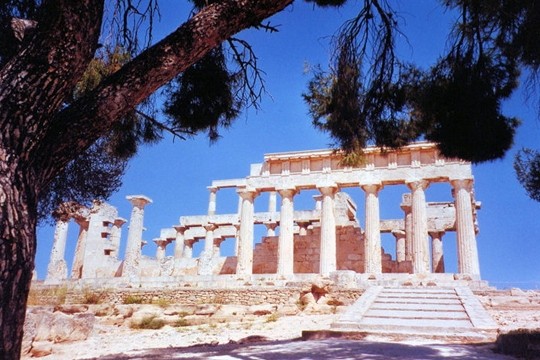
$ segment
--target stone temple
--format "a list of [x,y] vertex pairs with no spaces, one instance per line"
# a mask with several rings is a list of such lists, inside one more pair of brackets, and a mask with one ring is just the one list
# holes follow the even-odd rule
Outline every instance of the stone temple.
[[[476,215],[481,203],[475,201],[471,163],[442,157],[433,143],[420,142],[395,150],[369,147],[364,150],[364,160],[360,166],[342,166],[342,153],[331,150],[304,151],[266,154],[262,163],[252,164],[247,178],[216,180],[209,186],[208,214],[179,217],[179,223],[161,230],[160,237],[153,240],[156,245],[155,258],[142,255],[145,206],[153,201],[142,195],[127,196],[133,206],[129,221],[120,217],[114,206],[96,201],[92,207],[66,206],[58,218],[45,284],[76,283],[123,284],[209,282],[226,286],[264,279],[308,281],[312,278],[327,278],[339,283],[391,283],[397,285],[412,281],[416,284],[434,282],[438,285],[460,282],[468,285],[481,283],[476,237],[478,230]],[[409,191],[403,194],[399,204],[390,204],[402,208],[402,218],[381,220],[379,195],[394,185],[406,185]],[[216,205],[219,190],[233,188],[238,195],[238,212],[230,214],[216,214]],[[455,231],[457,273],[446,273],[442,242],[444,234]],[[452,189],[447,202],[427,202],[425,192],[431,183],[449,183]],[[79,235],[70,275],[65,258],[65,248],[69,226],[78,225]],[[317,191],[312,210],[295,211],[295,195],[305,190]],[[366,213],[357,215],[357,205],[344,190],[350,188],[363,189]],[[395,253],[386,253],[380,244],[382,233],[391,233],[395,239]],[[220,256],[220,244],[226,239],[234,239],[234,255]],[[254,212],[254,204],[262,193],[266,193],[268,212]],[[267,227],[263,238],[255,238],[255,224]],[[205,247],[198,257],[193,256],[193,245],[202,241]],[[124,255],[119,253],[123,230],[128,226]],[[174,246],[174,256],[166,256],[166,246]]]

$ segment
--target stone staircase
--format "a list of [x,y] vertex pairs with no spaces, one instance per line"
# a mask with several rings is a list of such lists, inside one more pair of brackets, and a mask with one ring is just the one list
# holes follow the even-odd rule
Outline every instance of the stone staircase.
[[469,288],[465,286],[444,288],[438,287],[393,287],[371,286],[332,326],[332,331],[351,332],[363,332],[384,337],[413,339],[418,338],[448,341],[471,342],[489,342],[495,340],[498,327]]

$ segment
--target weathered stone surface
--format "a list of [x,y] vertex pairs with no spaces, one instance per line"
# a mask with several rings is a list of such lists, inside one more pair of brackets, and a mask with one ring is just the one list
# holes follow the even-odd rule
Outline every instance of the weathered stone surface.
[[50,342],[46,342],[40,341],[42,342],[34,342],[30,351],[31,356],[36,358],[40,357],[44,357],[49,355],[52,354],[53,350],[52,345]]

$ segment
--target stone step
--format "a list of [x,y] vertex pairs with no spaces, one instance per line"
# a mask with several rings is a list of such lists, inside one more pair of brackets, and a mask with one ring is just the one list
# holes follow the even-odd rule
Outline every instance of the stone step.
[[430,304],[453,305],[461,305],[461,301],[457,298],[452,299],[420,298],[413,298],[407,297],[403,298],[393,297],[377,297],[374,303],[402,303],[425,304]]
[[380,310],[385,309],[389,309],[418,310],[422,310],[431,311],[429,310],[438,311],[440,310],[445,311],[465,311],[462,305],[458,303],[447,304],[441,303],[421,303],[423,304],[415,303],[407,303],[385,302],[375,301],[371,307],[371,309],[376,309]]
[[451,294],[455,295],[456,293],[454,289],[448,288],[412,288],[404,287],[400,288],[399,287],[395,288],[384,288],[381,293],[417,293],[424,294],[428,293],[443,294]]
[[456,294],[443,294],[427,293],[421,294],[423,293],[392,293],[382,292],[379,294],[379,298],[404,298],[427,299],[448,299],[452,300],[458,298]]
[[460,311],[434,311],[412,310],[400,310],[376,309],[370,308],[363,317],[395,318],[404,319],[445,319],[468,320],[468,316],[464,310]]
[[432,327],[441,329],[450,328],[473,328],[472,323],[467,319],[413,319],[391,318],[374,317],[364,316],[359,323],[360,326],[365,325],[377,325],[383,327],[406,327],[413,331],[417,328]]

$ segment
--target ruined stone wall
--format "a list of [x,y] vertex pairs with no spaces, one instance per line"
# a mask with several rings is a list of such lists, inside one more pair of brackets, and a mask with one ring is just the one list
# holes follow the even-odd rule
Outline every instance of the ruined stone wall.
[[[256,287],[229,289],[208,288],[204,289],[187,288],[175,289],[69,289],[62,287],[33,288],[34,304],[86,304],[90,294],[97,294],[100,303],[119,304],[125,304],[136,299],[138,303],[150,304],[165,301],[171,303],[187,305],[212,304],[231,304],[248,306],[252,305],[273,304],[277,305],[296,304],[307,293],[313,291],[311,285],[292,285],[284,287]],[[325,295],[327,301],[348,305],[353,303],[364,291],[363,289],[348,289],[330,288]]]

